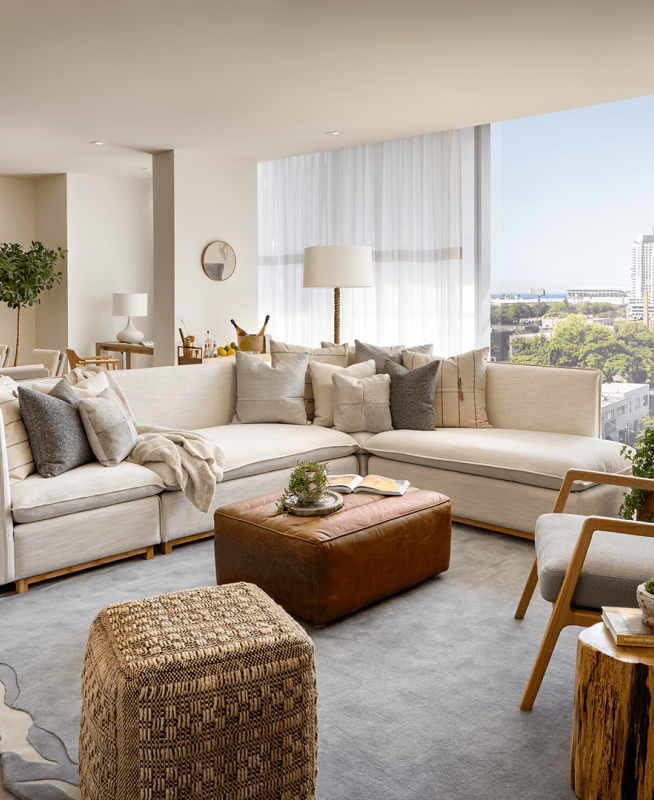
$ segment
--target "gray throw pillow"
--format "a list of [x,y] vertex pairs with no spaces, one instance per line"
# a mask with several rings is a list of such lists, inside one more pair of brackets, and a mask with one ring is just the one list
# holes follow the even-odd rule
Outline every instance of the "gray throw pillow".
[[351,377],[344,373],[333,373],[332,378],[334,389],[334,421],[336,429],[348,433],[367,431],[377,433],[393,429],[389,404],[390,378],[386,373],[358,379]]
[[308,353],[292,355],[273,366],[261,360],[237,351],[236,356],[236,414],[233,421],[244,423],[274,423],[307,424],[307,415],[304,399],[305,381],[309,359]]
[[58,476],[76,467],[94,460],[94,455],[86,435],[78,410],[78,399],[66,380],[60,380],[48,395],[19,385],[18,392],[21,415],[28,435],[36,469],[45,479]]
[[435,426],[434,398],[440,361],[434,361],[410,371],[401,365],[391,361],[387,360],[383,371],[391,376],[390,399],[390,410],[394,429],[427,430],[434,430]]
[[100,463],[108,467],[115,467],[128,456],[138,442],[138,435],[125,407],[116,393],[108,388],[97,397],[79,398],[79,411],[91,448]]
[[355,350],[354,363],[360,363],[372,359],[375,361],[376,371],[379,374],[384,372],[385,361],[390,360],[402,365],[402,353],[408,350],[415,352],[431,355],[433,348],[433,344],[428,344],[406,348],[402,345],[391,347],[384,347],[361,342],[355,339]]

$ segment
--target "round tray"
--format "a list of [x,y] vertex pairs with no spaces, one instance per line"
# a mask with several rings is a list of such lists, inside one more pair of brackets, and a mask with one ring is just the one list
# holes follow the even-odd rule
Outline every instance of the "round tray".
[[289,506],[289,513],[299,516],[325,516],[333,513],[343,506],[343,497],[335,491],[327,491],[318,503],[311,505],[296,504]]

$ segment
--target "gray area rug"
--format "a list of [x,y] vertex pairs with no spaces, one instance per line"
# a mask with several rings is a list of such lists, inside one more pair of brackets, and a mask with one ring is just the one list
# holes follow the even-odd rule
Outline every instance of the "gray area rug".
[[[304,625],[315,643],[319,698],[319,800],[405,800],[412,798],[447,800],[564,800],[575,797],[568,782],[577,627],[563,632],[532,712],[520,712],[518,704],[551,609],[537,593],[523,622],[512,617],[533,558],[533,543],[455,524],[449,572],[320,630]],[[98,610],[111,603],[215,583],[212,541],[202,541],[176,548],[170,556],[157,555],[152,561],[133,559],[30,587],[28,594],[0,596],[0,680],[5,685],[7,705],[31,714],[30,744],[48,761],[10,752],[3,754],[3,781],[13,795],[30,800],[56,800],[75,796],[77,751],[80,711],[80,676],[89,625]]]

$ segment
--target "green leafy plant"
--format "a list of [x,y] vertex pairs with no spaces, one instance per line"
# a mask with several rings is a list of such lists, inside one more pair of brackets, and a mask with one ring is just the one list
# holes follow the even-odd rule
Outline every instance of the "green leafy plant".
[[[632,472],[635,477],[654,478],[654,428],[649,427],[644,432],[633,449],[625,445],[621,450],[621,455],[632,462]],[[650,491],[633,488],[629,494],[624,493],[624,501],[620,509],[621,516],[630,520],[637,512],[643,509],[646,500],[650,494]],[[644,516],[646,522],[654,522],[654,515],[648,514]]]
[[19,244],[11,243],[0,243],[0,299],[11,309],[17,309],[17,329],[14,367],[18,362],[20,335],[20,320],[21,308],[26,305],[40,304],[39,294],[44,291],[52,289],[55,284],[60,282],[64,274],[54,271],[54,266],[57,260],[64,259],[67,252],[60,247],[55,250],[49,250],[40,242],[32,241],[30,250],[24,252]]
[[654,595],[654,578],[650,578],[645,584],[645,590],[649,593]]
[[291,473],[289,483],[277,504],[278,512],[283,513],[288,513],[290,506],[297,504],[304,505],[312,505],[321,499],[328,485],[327,476],[327,465],[316,462],[299,460]]

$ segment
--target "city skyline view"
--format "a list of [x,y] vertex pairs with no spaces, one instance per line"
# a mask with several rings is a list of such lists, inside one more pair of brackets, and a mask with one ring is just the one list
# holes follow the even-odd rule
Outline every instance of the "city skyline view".
[[491,293],[528,293],[531,288],[541,287],[549,295],[564,294],[567,289],[582,285],[631,287],[631,247],[638,237],[654,233],[654,161],[650,158],[654,141],[654,95],[635,99],[493,124],[491,128]]

